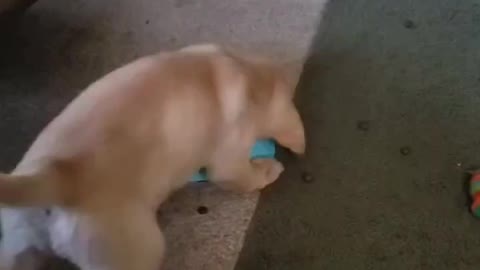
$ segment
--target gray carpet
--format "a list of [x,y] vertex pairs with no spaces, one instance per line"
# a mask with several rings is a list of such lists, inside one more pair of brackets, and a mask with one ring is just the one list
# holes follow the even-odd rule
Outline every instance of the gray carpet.
[[[480,265],[480,221],[472,218],[468,211],[468,201],[465,189],[466,169],[480,165],[480,1],[424,0],[334,0],[330,5],[311,48],[311,56],[306,65],[299,89],[299,104],[305,120],[309,143],[307,160],[302,169],[292,162],[282,179],[263,193],[236,270],[269,269],[332,269],[336,270],[349,269],[478,269]],[[301,180],[301,173],[305,168],[313,174],[313,182]]]

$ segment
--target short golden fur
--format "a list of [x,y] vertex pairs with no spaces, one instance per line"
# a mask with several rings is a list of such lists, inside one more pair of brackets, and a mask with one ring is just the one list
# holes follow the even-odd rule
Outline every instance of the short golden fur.
[[171,52],[165,52],[142,58],[112,72],[91,85],[44,129],[12,173],[0,175],[0,202],[13,207],[23,206],[50,207],[53,213],[43,218],[42,225],[29,223],[27,217],[42,210],[2,209],[2,217],[5,239],[2,243],[2,263],[7,270],[15,264],[15,258],[29,246],[39,249],[44,248],[42,240],[30,240],[35,226],[45,226],[45,238],[54,252],[71,260],[83,269],[148,270],[159,269],[164,251],[164,241],[155,219],[155,212],[161,203],[174,191],[188,183],[190,177],[199,167],[207,167],[212,181],[226,189],[242,192],[258,190],[275,181],[283,169],[281,163],[272,159],[249,160],[249,152],[256,139],[273,138],[282,145],[299,154],[304,153],[305,143],[303,125],[292,100],[294,86],[280,66],[266,59],[239,53],[213,45],[198,45]]

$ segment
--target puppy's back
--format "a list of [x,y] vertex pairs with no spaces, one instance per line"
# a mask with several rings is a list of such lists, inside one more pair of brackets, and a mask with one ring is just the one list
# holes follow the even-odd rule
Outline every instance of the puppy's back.
[[[83,200],[109,200],[108,196],[126,199],[143,194],[145,186],[150,190],[168,190],[173,187],[159,181],[153,188],[151,178],[166,179],[181,172],[187,176],[209,159],[214,144],[223,131],[240,116],[245,107],[245,77],[234,60],[218,48],[207,46],[160,54],[140,59],[112,72],[91,85],[73,101],[43,130],[14,171],[12,175],[29,175],[38,179],[41,174],[45,183],[42,196],[31,194],[32,199],[36,196],[43,200],[26,200],[22,202],[48,204],[77,203]],[[57,193],[68,194],[67,199]],[[13,206],[16,201],[9,201]],[[52,182],[53,178],[61,180]]]

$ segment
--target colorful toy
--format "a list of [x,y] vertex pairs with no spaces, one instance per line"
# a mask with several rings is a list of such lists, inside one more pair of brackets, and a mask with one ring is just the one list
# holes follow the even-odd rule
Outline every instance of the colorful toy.
[[[271,140],[258,140],[251,150],[251,157],[252,159],[263,158],[274,158],[275,156],[275,142]],[[192,177],[192,181],[199,182],[208,180],[208,176],[206,170],[202,169]]]
[[472,176],[471,180],[470,181],[470,194],[472,197],[473,203],[472,201],[471,209],[472,213],[475,217],[480,218],[480,172],[475,172]]

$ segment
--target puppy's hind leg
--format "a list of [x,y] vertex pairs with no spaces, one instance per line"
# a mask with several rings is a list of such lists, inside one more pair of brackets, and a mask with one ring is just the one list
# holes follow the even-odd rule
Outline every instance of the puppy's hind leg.
[[37,270],[41,269],[46,264],[47,260],[47,255],[39,251],[34,248],[29,248],[19,253],[15,254],[8,254],[3,253],[0,260],[0,270]]
[[44,210],[26,208],[22,209],[2,208],[0,211],[1,227],[2,235],[0,243],[0,270],[32,270],[39,269],[46,261],[49,254],[47,237],[41,225],[45,223],[46,219]]

